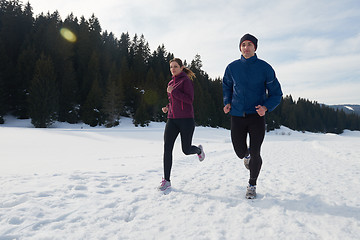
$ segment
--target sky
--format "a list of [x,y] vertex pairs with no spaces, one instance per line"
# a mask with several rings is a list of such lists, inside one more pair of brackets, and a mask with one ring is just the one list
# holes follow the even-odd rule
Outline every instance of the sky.
[[291,1],[283,0],[270,1],[266,0],[230,0],[226,1],[210,0],[197,1],[189,0],[178,1],[170,0],[64,0],[60,1],[38,0],[29,0],[35,16],[41,13],[58,11],[63,20],[71,13],[78,18],[84,16],[87,20],[93,14],[98,18],[103,31],[112,32],[118,40],[122,33],[128,32],[131,38],[135,35],[143,34],[152,52],[159,46],[163,44],[168,52],[173,53],[177,57],[190,63],[194,58],[196,54],[200,54],[203,65],[202,69],[212,78],[223,77],[224,72],[227,65],[241,56],[239,49],[239,39],[248,32],[258,38],[257,56],[267,62],[273,67],[282,86],[284,96],[291,94],[294,99],[303,98],[320,103],[331,104],[360,104],[360,0],[295,0]]

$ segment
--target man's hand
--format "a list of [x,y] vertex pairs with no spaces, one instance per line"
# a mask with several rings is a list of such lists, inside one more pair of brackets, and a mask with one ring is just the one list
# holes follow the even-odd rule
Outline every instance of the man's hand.
[[231,109],[231,104],[227,104],[223,109],[225,114],[229,113]]
[[168,111],[168,107],[163,107],[162,109],[163,113],[167,113]]
[[267,110],[268,109],[264,106],[259,105],[255,107],[258,114],[258,115],[262,117],[263,116],[264,116]]

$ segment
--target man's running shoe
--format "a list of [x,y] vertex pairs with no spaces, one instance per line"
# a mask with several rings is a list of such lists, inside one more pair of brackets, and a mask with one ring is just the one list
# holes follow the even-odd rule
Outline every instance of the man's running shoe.
[[253,186],[249,184],[247,187],[246,196],[247,199],[252,199],[256,198],[256,186]]

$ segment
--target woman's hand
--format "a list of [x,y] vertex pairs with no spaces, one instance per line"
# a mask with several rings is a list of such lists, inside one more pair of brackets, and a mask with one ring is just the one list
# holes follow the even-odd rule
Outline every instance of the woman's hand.
[[168,111],[168,107],[163,107],[162,109],[163,113],[167,113]]
[[172,92],[174,88],[172,87],[174,86],[168,86],[167,88],[167,92],[170,93]]

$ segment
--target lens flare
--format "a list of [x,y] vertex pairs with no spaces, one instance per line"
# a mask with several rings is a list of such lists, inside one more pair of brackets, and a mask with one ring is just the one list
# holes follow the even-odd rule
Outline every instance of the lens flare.
[[68,41],[73,43],[76,42],[77,38],[76,36],[73,32],[66,28],[61,28],[60,31],[61,36]]

